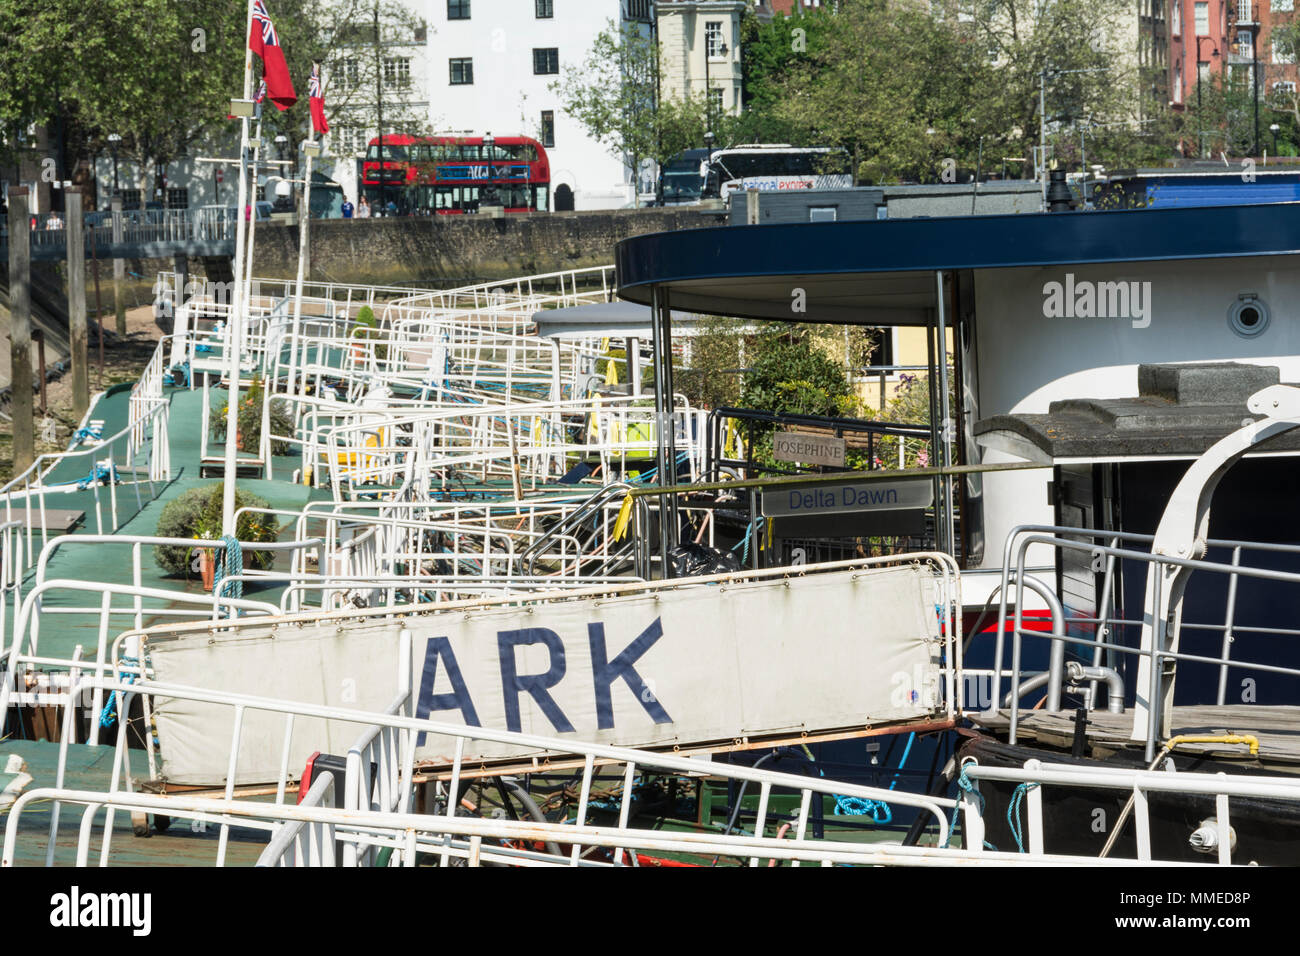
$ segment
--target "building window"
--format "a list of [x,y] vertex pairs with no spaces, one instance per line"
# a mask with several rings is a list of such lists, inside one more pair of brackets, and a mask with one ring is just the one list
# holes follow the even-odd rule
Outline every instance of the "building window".
[[125,209],[139,208],[141,200],[141,191],[138,189],[121,189],[119,192]]
[[541,19],[546,19],[553,18],[554,14],[553,7],[553,0],[536,0],[535,9],[536,7],[536,18]]
[[168,188],[166,203],[168,209],[185,209],[189,207],[188,188]]
[[410,87],[410,58],[404,57],[391,57],[383,59],[383,82],[386,87],[394,89],[406,89]]
[[719,21],[706,21],[705,27],[706,49],[706,55],[711,59],[723,57],[722,49],[723,43],[723,23]]
[[447,0],[447,14],[448,20],[469,20],[471,15],[470,11],[471,7],[470,0]]
[[1293,51],[1289,49],[1289,46],[1284,39],[1280,50],[1278,37],[1272,37],[1271,42],[1272,62],[1276,64],[1294,64],[1296,59]]
[[450,85],[468,85],[473,84],[473,67],[472,58],[453,58],[449,60],[450,68]]
[[723,104],[723,90],[718,88],[713,88],[708,91],[709,95],[709,117],[718,117],[722,115],[724,109]]
[[534,73],[538,75],[559,74],[559,66],[558,48],[535,48],[533,52],[534,60]]
[[651,0],[628,0],[627,7],[627,18],[631,20],[649,21],[652,20]]
[[1252,9],[1250,0],[1238,0],[1237,5],[1237,21],[1240,23],[1251,23],[1255,21],[1252,15]]
[[1253,40],[1252,33],[1248,30],[1242,29],[1237,31],[1238,52],[1241,56],[1248,57],[1253,57]]
[[1271,0],[1270,9],[1271,12],[1293,12],[1294,8],[1294,4],[1293,0]]
[[361,141],[364,131],[350,127],[335,127],[331,133],[331,149],[336,155],[343,156],[355,155],[361,151]]
[[837,206],[832,205],[830,206],[817,206],[809,207],[808,212],[808,222],[833,222],[837,220]]
[[341,93],[359,86],[360,82],[359,61],[355,58],[336,60],[332,67],[329,79],[330,86],[337,92]]
[[1208,10],[1209,2],[1196,2],[1194,5],[1194,20],[1195,32],[1197,36],[1209,36]]
[[540,137],[542,145],[547,148],[553,148],[555,144],[554,140],[555,134],[554,111],[542,111],[541,116]]
[[1172,12],[1172,36],[1178,36],[1181,34],[1181,0],[1174,0]]
[[1176,62],[1174,69],[1174,77],[1173,100],[1175,104],[1181,104],[1183,100],[1182,68],[1180,62]]

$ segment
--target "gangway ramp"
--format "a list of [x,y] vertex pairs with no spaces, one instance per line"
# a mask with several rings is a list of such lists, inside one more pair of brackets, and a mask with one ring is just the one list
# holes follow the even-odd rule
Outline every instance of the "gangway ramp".
[[[863,735],[883,726],[951,720],[956,712],[960,596],[957,568],[945,554],[928,553],[775,571],[758,571],[450,603],[427,612],[375,611],[184,624],[143,631],[155,681],[316,704],[381,710],[409,682],[417,717],[616,746],[715,751]],[[208,785],[225,781],[230,743],[229,721],[186,701],[159,701],[156,713],[163,774],[171,784]],[[451,742],[430,735],[417,743],[416,759],[426,768],[458,762],[502,765],[532,759],[530,750],[483,740],[457,758]],[[275,729],[249,714],[244,729],[239,785],[273,779],[283,760]],[[349,728],[322,725],[298,736],[289,765],[302,765],[315,749],[346,748]]]

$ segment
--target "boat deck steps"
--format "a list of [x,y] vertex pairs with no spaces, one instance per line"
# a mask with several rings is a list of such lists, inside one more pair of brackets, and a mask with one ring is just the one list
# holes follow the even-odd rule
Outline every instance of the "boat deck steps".
[[[1179,745],[1178,752],[1200,754],[1218,759],[1235,759],[1300,765],[1300,706],[1272,706],[1253,704],[1230,705],[1175,705],[1172,723],[1175,735],[1253,735],[1259,739],[1259,757],[1251,758],[1248,746],[1217,743]],[[1069,750],[1075,735],[1075,715],[1073,709],[1056,712],[1022,709],[1019,713],[1017,732],[1019,742],[1033,741],[1048,747]],[[1102,759],[1123,749],[1142,749],[1143,742],[1130,740],[1133,723],[1132,709],[1120,714],[1094,710],[1088,714],[1087,743],[1090,755]],[[1004,738],[1009,727],[1010,710],[1000,710],[970,715],[977,726]]]

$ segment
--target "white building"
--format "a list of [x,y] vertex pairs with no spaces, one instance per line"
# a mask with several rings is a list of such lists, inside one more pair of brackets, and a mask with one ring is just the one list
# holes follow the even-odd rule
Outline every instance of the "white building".
[[738,116],[742,109],[741,20],[748,3],[744,0],[660,0],[656,9],[662,64],[661,95],[665,98],[704,97],[709,104],[708,115],[715,118],[726,113]]
[[[552,208],[594,209],[623,207],[634,202],[631,172],[625,160],[591,137],[577,121],[565,113],[550,86],[561,79],[561,71],[585,62],[598,34],[612,23],[618,27],[638,23],[648,32],[653,14],[652,0],[410,0],[411,9],[427,23],[423,44],[393,46],[385,64],[385,75],[410,79],[408,105],[427,103],[429,130],[463,135],[530,136],[542,142],[550,160]],[[326,151],[336,159],[333,174],[349,196],[356,196],[356,157],[375,134],[372,96],[357,113],[369,117],[369,128],[353,127],[343,115],[336,120]],[[327,105],[331,103],[328,87],[342,79],[336,72],[327,78]]]

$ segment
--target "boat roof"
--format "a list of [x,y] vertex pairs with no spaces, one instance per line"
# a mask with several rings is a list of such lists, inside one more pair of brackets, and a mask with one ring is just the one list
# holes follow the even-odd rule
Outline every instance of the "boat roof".
[[[538,311],[533,317],[539,336],[556,339],[587,339],[595,337],[620,337],[652,340],[653,330],[650,307],[632,302],[616,301],[612,302]],[[698,315],[672,310],[672,330],[675,335],[693,335],[700,319]]]
[[626,300],[647,305],[656,286],[667,290],[672,308],[746,318],[878,326],[926,324],[935,302],[935,272],[1287,255],[1300,254],[1300,202],[1274,204],[850,221],[737,227],[727,226],[649,234],[622,240],[615,250],[618,295]]

